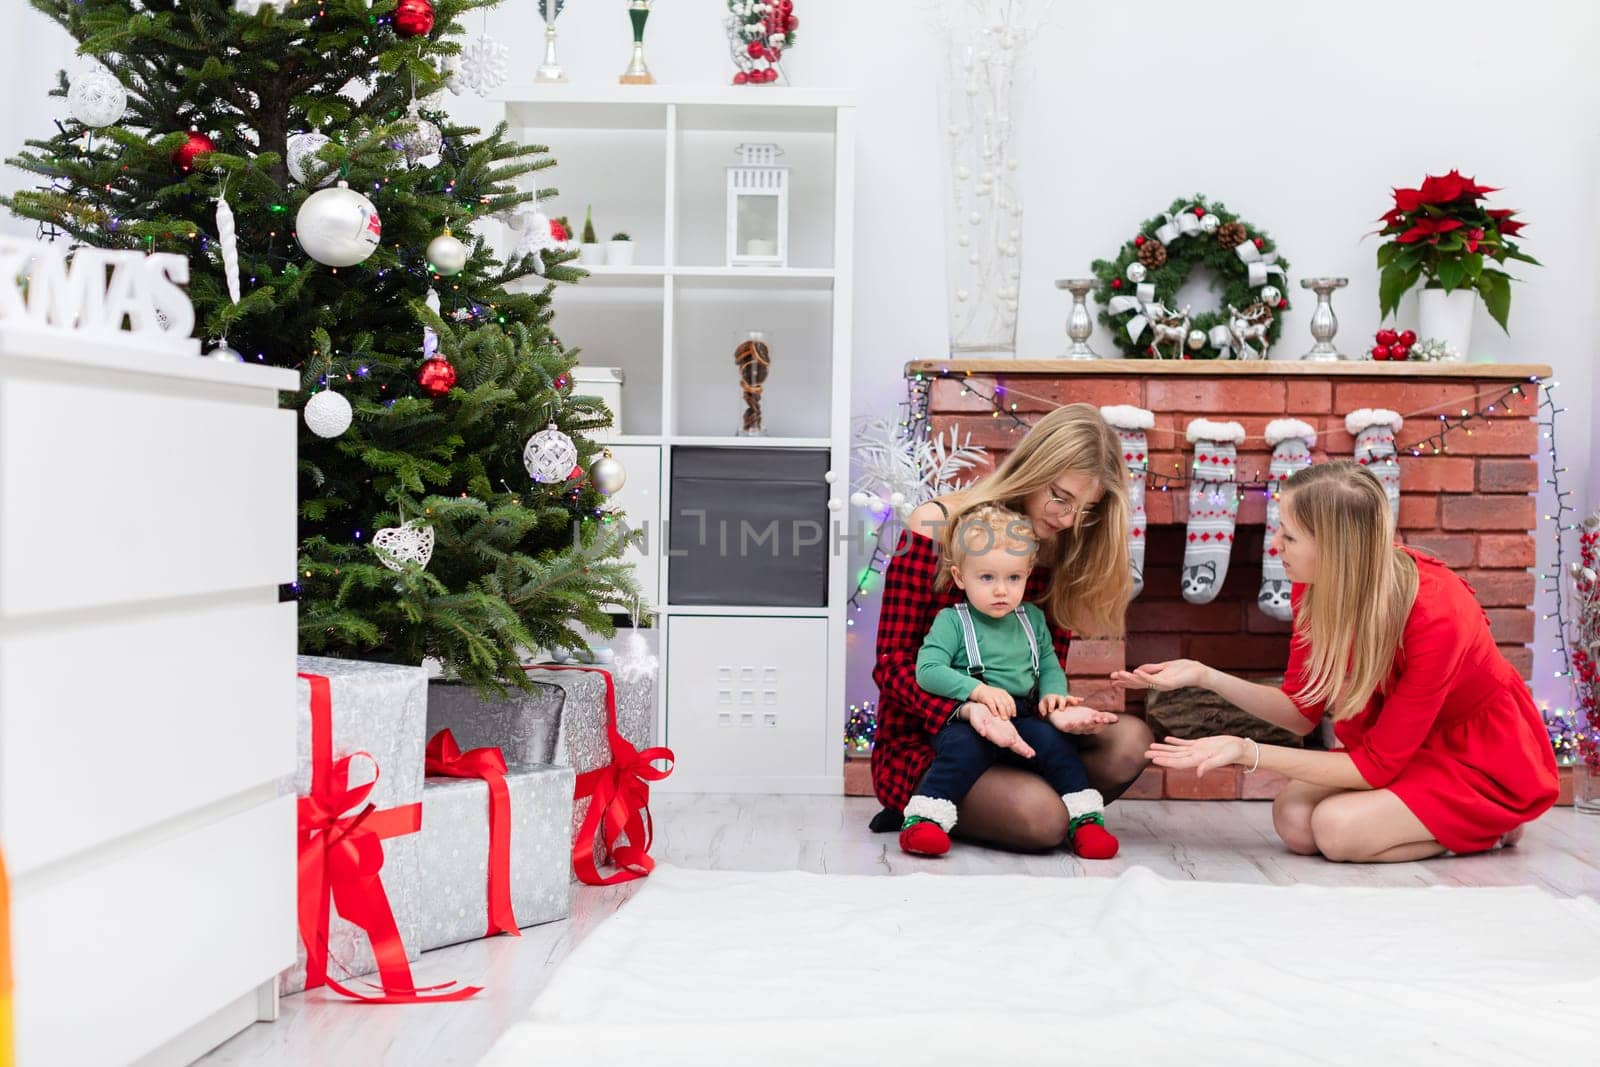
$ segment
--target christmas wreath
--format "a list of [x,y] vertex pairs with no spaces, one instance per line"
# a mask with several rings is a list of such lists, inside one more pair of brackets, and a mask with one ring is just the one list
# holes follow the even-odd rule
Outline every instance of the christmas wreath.
[[[1099,317],[1127,358],[1263,358],[1282,330],[1278,315],[1289,307],[1285,294],[1288,266],[1265,231],[1238,218],[1219,203],[1198,195],[1175,200],[1167,211],[1144,222],[1136,235],[1125,243],[1114,260],[1095,260],[1091,267],[1099,282],[1095,296],[1101,309]],[[1174,307],[1175,296],[1194,270],[1208,266],[1223,282],[1223,307],[1191,315],[1191,308]]]

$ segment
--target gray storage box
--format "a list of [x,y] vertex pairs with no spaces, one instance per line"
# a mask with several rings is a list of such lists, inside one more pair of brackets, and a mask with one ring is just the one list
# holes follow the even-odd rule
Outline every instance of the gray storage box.
[[831,462],[828,451],[820,449],[674,447],[672,455],[671,515],[668,536],[669,604],[825,607],[828,557],[832,540],[827,504],[829,487],[823,480]]

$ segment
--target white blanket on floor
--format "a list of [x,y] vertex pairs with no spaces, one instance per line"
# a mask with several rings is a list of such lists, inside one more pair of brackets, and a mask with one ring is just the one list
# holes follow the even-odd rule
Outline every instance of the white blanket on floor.
[[658,1065],[892,1064],[1020,1067],[1031,1063],[1228,1065],[1341,1064],[1560,1064],[1593,1047],[1600,992],[1600,904],[1556,898],[1536,888],[1364,889],[1170,882],[1137,867],[1114,879],[970,876],[857,877],[661,869],[563,963],[526,1021],[507,1031],[483,1067],[635,1062]]

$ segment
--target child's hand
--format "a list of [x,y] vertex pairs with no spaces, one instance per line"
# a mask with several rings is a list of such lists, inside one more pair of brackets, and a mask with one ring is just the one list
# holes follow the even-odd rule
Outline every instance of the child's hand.
[[1005,690],[985,684],[979,684],[966,699],[970,701],[982,704],[994,714],[1002,719],[1008,720],[1014,717],[1016,712],[1014,698]]
[[1118,716],[1114,713],[1098,710],[1085,706],[1072,706],[1056,710],[1046,715],[1052,726],[1064,733],[1081,735],[1097,733],[1106,726],[1118,721]]
[[1038,711],[1041,716],[1046,716],[1055,711],[1084,704],[1083,699],[1074,696],[1051,693],[1041,697],[1038,703]]

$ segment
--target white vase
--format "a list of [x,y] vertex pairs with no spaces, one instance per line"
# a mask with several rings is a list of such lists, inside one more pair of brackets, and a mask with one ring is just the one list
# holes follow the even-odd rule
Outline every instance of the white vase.
[[1442,289],[1425,288],[1419,292],[1419,340],[1436,339],[1445,341],[1467,360],[1473,360],[1469,345],[1474,311],[1477,301],[1476,292],[1468,288],[1460,288],[1448,293]]
[[590,243],[585,241],[581,246],[580,263],[585,266],[601,266],[606,265],[605,245],[598,242]]
[[634,246],[632,240],[612,240],[607,243],[606,250],[606,262],[612,266],[630,266],[634,264]]

